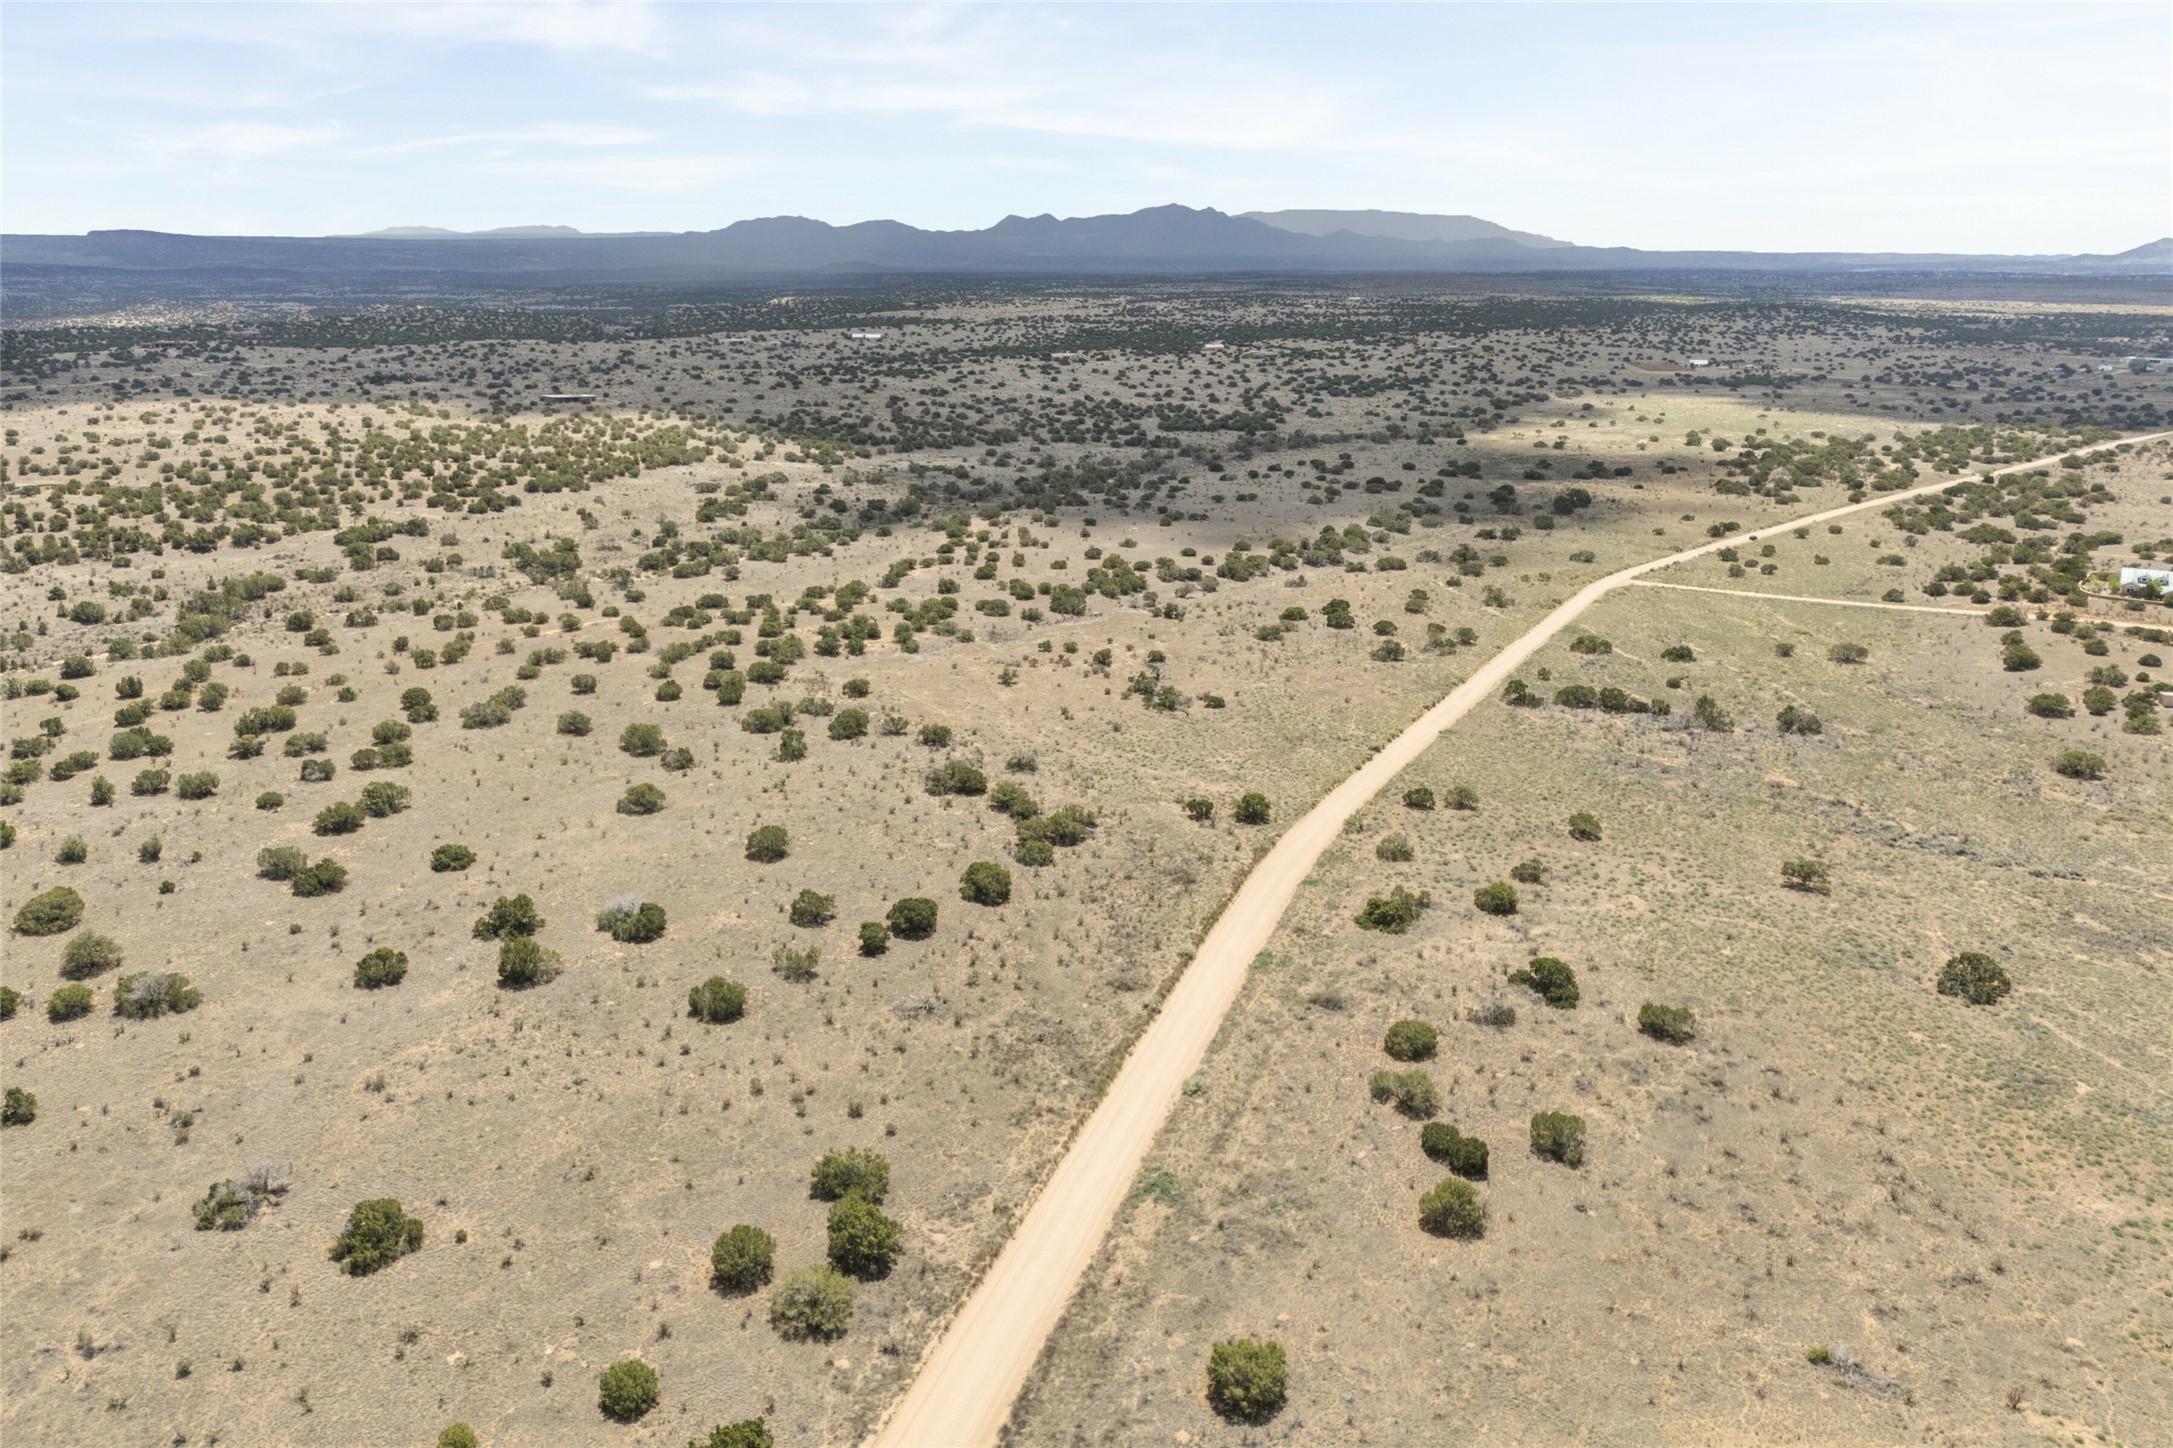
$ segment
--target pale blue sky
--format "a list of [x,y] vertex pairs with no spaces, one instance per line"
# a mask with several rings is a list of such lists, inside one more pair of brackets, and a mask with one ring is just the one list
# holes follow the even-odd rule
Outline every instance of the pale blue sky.
[[211,233],[318,234],[414,223],[469,228],[547,221],[597,230],[698,230],[771,213],[979,228],[1009,213],[1094,214],[1174,201],[1226,209],[1342,206],[1467,213],[1581,242],[1659,247],[2049,252],[2122,250],[2173,230],[2173,5],[1242,5],[1036,6],[585,4],[10,4],[0,18],[0,227],[12,232],[137,227]]

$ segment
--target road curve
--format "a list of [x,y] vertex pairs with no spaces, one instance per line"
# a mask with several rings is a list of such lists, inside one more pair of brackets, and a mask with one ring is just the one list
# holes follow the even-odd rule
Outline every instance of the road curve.
[[[1187,1077],[1204,1057],[1258,952],[1264,948],[1297,889],[1352,815],[1559,632],[1597,601],[1640,576],[1685,562],[1755,535],[1739,533],[1627,568],[1588,584],[1492,657],[1293,824],[1246,877],[1001,1252],[923,1360],[915,1379],[868,1441],[870,1448],[981,1448],[994,1444],[1041,1350],[1098,1249]],[[1942,491],[1961,480],[1947,479],[1759,528],[1767,536]],[[1997,470],[2001,474],[2046,466],[2042,459]],[[2163,432],[2118,440],[2137,444],[2173,435]],[[2114,442],[2076,452],[2102,452]]]

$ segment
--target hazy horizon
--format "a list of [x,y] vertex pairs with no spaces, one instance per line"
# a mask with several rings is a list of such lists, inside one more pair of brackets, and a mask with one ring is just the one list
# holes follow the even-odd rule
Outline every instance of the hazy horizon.
[[980,229],[1010,214],[1101,215],[1172,202],[1221,210],[1372,209],[1468,215],[1590,246],[1783,251],[2119,252],[2164,235],[2173,206],[2173,10],[2158,6],[806,7],[609,4],[410,6],[51,5],[12,4],[0,65],[1,228],[14,233],[130,228],[206,234],[339,235],[412,225],[467,231],[554,224],[595,232],[710,230],[750,216],[803,215],[839,224],[887,218],[930,229]]

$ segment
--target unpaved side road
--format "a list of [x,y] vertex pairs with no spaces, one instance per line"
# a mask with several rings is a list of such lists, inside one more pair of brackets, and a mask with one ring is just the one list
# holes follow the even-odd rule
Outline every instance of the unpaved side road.
[[[1184,1081],[1204,1057],[1258,952],[1264,948],[1296,891],[1351,816],[1559,632],[1601,598],[1640,577],[1759,535],[1743,534],[1716,540],[1605,576],[1583,588],[1490,659],[1291,826],[1245,879],[993,1264],[925,1358],[913,1383],[869,1441],[872,1448],[981,1448],[994,1443],[1051,1331],[1109,1229]],[[1938,492],[1957,481],[1950,479],[1761,527],[1767,536]],[[2041,460],[1998,470],[2011,473],[2047,465]],[[2144,443],[2173,434],[2158,432],[2120,441]]]

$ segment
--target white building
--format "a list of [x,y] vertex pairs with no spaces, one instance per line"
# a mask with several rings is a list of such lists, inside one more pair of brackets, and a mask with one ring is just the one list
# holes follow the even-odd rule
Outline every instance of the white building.
[[2123,592],[2140,591],[2147,585],[2154,585],[2161,594],[2173,592],[2173,569],[2148,568],[2137,566],[2123,566],[2119,572],[2119,587]]

